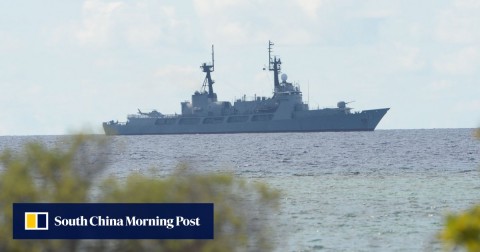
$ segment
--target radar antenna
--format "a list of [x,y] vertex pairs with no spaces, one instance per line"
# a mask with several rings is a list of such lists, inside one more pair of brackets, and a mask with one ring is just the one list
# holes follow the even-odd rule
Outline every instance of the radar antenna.
[[273,61],[271,55],[272,51],[272,46],[275,44],[269,40],[269,45],[268,49],[269,55],[269,71],[273,71],[274,73],[274,84],[275,92],[280,86],[280,84],[278,76],[281,70],[281,60],[275,56],[274,55]]
[[202,70],[202,71],[206,73],[206,76],[203,83],[202,88],[203,89],[205,90],[208,84],[208,98],[211,98],[213,102],[217,101],[217,96],[213,91],[213,86],[214,82],[211,77],[211,75],[210,73],[214,71],[214,45],[212,45],[212,63],[210,64],[204,63],[200,66]]

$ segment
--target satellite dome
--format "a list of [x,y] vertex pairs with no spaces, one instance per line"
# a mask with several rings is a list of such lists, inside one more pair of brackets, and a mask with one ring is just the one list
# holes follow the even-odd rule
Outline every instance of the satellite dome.
[[281,76],[281,80],[284,82],[286,82],[287,78],[288,78],[287,74],[283,73]]

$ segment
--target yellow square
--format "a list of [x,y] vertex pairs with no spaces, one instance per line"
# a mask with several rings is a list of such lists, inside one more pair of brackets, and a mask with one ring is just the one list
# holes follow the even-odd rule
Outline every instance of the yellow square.
[[26,228],[28,229],[32,229],[37,228],[37,214],[31,213],[27,213],[26,216]]

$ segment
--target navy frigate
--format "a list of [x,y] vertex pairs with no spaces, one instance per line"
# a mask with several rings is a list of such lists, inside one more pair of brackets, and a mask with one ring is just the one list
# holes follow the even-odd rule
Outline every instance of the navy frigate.
[[201,68],[206,75],[201,90],[194,92],[190,101],[181,102],[181,114],[169,115],[160,113],[156,110],[146,113],[139,110],[137,114],[128,115],[126,122],[111,121],[102,123],[106,135],[143,135],[166,134],[211,134],[236,133],[303,132],[350,131],[373,131],[390,108],[385,108],[357,111],[353,111],[345,101],[339,101],[336,108],[309,109],[308,104],[303,102],[302,93],[299,86],[287,81],[287,74],[281,74],[281,59],[271,55],[273,43],[269,41],[268,51],[269,55],[269,65],[268,70],[273,72],[274,78],[274,91],[272,97],[265,97],[257,96],[253,99],[247,100],[244,95],[242,99],[237,99],[233,104],[228,101],[217,101],[217,95],[213,90],[214,81],[211,74],[214,70],[214,53],[212,45],[212,63],[202,63]]

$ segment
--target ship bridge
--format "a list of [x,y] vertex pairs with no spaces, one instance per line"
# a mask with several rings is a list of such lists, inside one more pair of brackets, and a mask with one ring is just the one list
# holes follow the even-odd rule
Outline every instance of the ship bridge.
[[282,82],[277,86],[276,85],[274,94],[292,94],[301,95],[302,93],[298,85],[293,85],[292,83],[288,82],[287,81],[288,77],[285,73],[281,75]]

